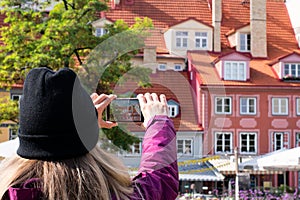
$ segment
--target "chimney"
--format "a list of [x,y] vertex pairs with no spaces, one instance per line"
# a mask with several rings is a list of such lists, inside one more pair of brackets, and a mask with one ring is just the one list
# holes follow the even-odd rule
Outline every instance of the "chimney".
[[266,22],[266,0],[251,0],[250,3],[250,20],[251,40],[251,53],[253,57],[267,57],[267,37],[266,33],[267,29]]
[[156,47],[152,46],[145,46],[143,50],[143,66],[147,67],[153,70],[151,71],[154,73],[155,73],[157,65],[157,60]]
[[120,0],[111,0],[111,8],[114,9],[119,9],[120,7]]
[[156,63],[156,47],[149,46],[145,46],[143,52],[144,50],[143,58],[144,56],[143,61],[144,65],[145,64],[151,63],[153,63],[151,64]]
[[212,23],[214,28],[213,43],[213,50],[216,52],[220,52],[221,50],[221,30],[222,12],[222,0],[212,0]]

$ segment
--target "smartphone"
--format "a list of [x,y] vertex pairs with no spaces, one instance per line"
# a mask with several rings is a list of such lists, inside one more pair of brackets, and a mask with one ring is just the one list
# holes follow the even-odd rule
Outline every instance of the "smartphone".
[[144,118],[141,111],[139,102],[137,98],[117,98],[111,102],[107,108],[106,115],[106,117],[108,121],[117,122],[143,122]]

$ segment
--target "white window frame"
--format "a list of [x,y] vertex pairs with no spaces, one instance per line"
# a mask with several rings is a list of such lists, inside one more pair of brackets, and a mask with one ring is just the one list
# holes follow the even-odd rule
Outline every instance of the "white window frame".
[[240,33],[239,36],[240,43],[239,41],[240,49],[240,51],[243,52],[250,52],[251,50],[251,34],[249,33]]
[[288,115],[288,109],[289,105],[287,104],[289,104],[288,99],[287,97],[272,97],[272,115]]
[[[232,152],[233,139],[232,132],[215,132],[215,153],[217,154],[221,154],[232,153],[233,151]],[[226,145],[226,141],[225,137],[226,135],[230,135],[229,144],[230,142],[229,147],[229,151],[228,148]],[[218,140],[221,139],[222,145],[222,151],[218,151]]]
[[[274,132],[273,135],[273,151],[279,150],[284,148],[284,137],[285,133],[283,132]],[[280,136],[280,144],[279,149],[277,143],[276,144],[277,140],[276,142],[277,139],[276,136]]]
[[[217,96],[219,97],[215,97],[215,113],[218,114],[231,114],[232,112],[232,98],[230,97],[223,97]],[[229,100],[229,105],[227,105],[225,100]],[[218,104],[218,100],[221,100],[221,105]],[[218,107],[221,106],[221,111],[218,111]],[[230,108],[229,109],[229,111],[226,111],[226,107]]]
[[283,76],[284,78],[293,77],[300,78],[300,63],[284,63]]
[[296,138],[295,145],[297,147],[299,147],[300,145],[300,132],[296,132],[295,135],[295,140]]
[[[183,71],[183,67],[182,64],[174,64],[174,71]],[[179,69],[177,69],[175,68],[179,67]]]
[[95,30],[95,35],[96,37],[100,37],[106,34],[107,34],[107,30],[105,28],[101,27],[96,27]]
[[159,63],[158,66],[158,70],[161,71],[166,71],[167,69],[167,64],[165,63]]
[[188,33],[189,35],[188,31],[176,31],[175,34],[175,44],[176,48],[188,48],[189,44],[188,46]]
[[[126,151],[126,156],[140,156],[142,152],[142,141],[140,141],[130,146],[130,150],[132,151]],[[135,152],[137,148],[139,152],[137,153],[135,153]]]
[[[191,139],[177,139],[177,149],[177,154],[182,155],[193,155],[193,140]],[[179,143],[178,141],[182,141],[182,151],[180,151],[180,149],[178,145],[179,145],[178,142]],[[187,141],[191,142],[190,143],[190,149],[188,146]]]
[[[20,101],[22,94],[11,94],[11,100],[13,100]],[[14,98],[18,97],[17,98],[17,99]]]
[[[241,97],[240,100],[240,114],[243,115],[256,115],[256,98],[254,97]],[[252,113],[250,108],[253,108],[254,111]],[[253,101],[253,105],[251,105],[251,100]],[[246,111],[244,113],[244,109],[245,107]],[[244,104],[245,102],[245,106]]]
[[246,81],[247,76],[247,63],[244,61],[225,61],[224,64],[224,80],[229,80],[242,81]]
[[179,111],[177,110],[179,110],[177,105],[168,105],[169,113],[169,117],[174,118],[178,115]]
[[300,115],[300,97],[298,98],[296,98],[296,115]]
[[13,140],[14,139],[18,136],[18,132],[16,128],[9,128],[9,140]]
[[208,48],[208,33],[206,32],[195,32],[195,48],[198,49],[202,49],[207,50]]
[[[243,154],[256,154],[257,152],[257,133],[255,132],[240,132],[240,153]],[[252,146],[253,145],[249,143],[251,142],[250,140],[250,136],[253,136],[254,134],[254,141],[253,148],[254,146],[254,151],[250,151],[250,150]],[[246,136],[246,151],[243,151],[243,136]]]

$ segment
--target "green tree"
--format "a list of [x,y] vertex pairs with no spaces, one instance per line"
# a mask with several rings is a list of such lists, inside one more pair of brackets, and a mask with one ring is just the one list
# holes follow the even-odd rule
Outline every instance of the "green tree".
[[[95,30],[91,23],[99,18],[99,12],[107,10],[106,2],[97,0],[64,0],[58,1],[50,11],[45,11],[45,7],[49,5],[50,0],[41,2],[24,0],[0,0],[1,12],[6,15],[5,22],[9,25],[1,27],[1,40],[3,44],[0,48],[0,86],[5,87],[13,85],[15,83],[22,83],[28,70],[37,67],[46,66],[56,70],[62,67],[69,67],[77,71],[84,85],[89,92],[97,91],[99,93],[109,93],[113,92],[113,86],[126,74],[143,86],[148,84],[150,70],[142,67],[132,67],[130,60],[138,51],[144,45],[143,42],[148,33],[148,29],[152,27],[152,22],[149,18],[141,19],[136,19],[135,25],[129,26],[121,20],[106,26],[107,34],[101,37],[96,37],[93,33]],[[128,145],[137,141],[137,138],[129,134],[123,133],[121,129],[116,128],[110,132],[106,130],[104,134],[109,135],[113,132],[117,132],[118,138],[109,136],[114,144],[124,149],[128,149]],[[0,116],[0,121],[3,116],[10,114],[8,110],[2,112],[7,113]],[[17,120],[16,116],[10,115],[12,120]]]
[[16,123],[18,123],[19,122],[18,117],[19,115],[18,102],[10,99],[9,97],[1,97],[0,100],[0,123],[4,121],[12,121]]

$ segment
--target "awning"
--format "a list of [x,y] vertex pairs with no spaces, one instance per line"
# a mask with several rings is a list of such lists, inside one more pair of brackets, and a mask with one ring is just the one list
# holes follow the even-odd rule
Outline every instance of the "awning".
[[[213,166],[221,173],[224,175],[234,175],[236,174],[235,163],[233,157],[224,156],[217,159],[215,159],[209,160],[209,163]],[[240,165],[246,166],[245,162],[246,163],[252,163],[255,158],[251,157],[240,157],[239,160],[239,171],[242,172],[246,172],[250,174],[259,175],[277,174],[281,174],[280,170],[273,170],[261,169],[257,169],[250,167],[241,168]]]
[[217,159],[213,159],[208,161],[212,166],[216,168],[219,172],[225,175],[228,175],[235,174],[235,164],[232,159],[232,158],[228,156],[224,156]]
[[214,168],[210,165],[206,162],[201,162],[195,163],[191,162],[191,164],[181,165],[179,165],[179,179],[183,181],[223,181],[223,180],[225,177]]
[[219,177],[215,175],[205,174],[179,174],[179,180],[184,181],[223,181],[224,177]]
[[288,149],[282,149],[277,151],[271,152],[261,156],[258,156],[249,161],[240,164],[239,167],[240,170],[245,170],[262,171],[264,170],[269,172],[270,173],[281,173],[284,171],[299,171],[300,169],[300,147],[296,147],[298,148]]
[[[197,162],[200,160],[186,160],[182,162],[179,161],[178,170],[179,168],[179,180],[184,181],[222,181],[225,177],[220,173],[206,161],[204,162]],[[132,165],[129,169],[129,173],[132,178],[137,175],[138,168],[136,167],[132,167]],[[200,159],[203,160],[205,159]]]

